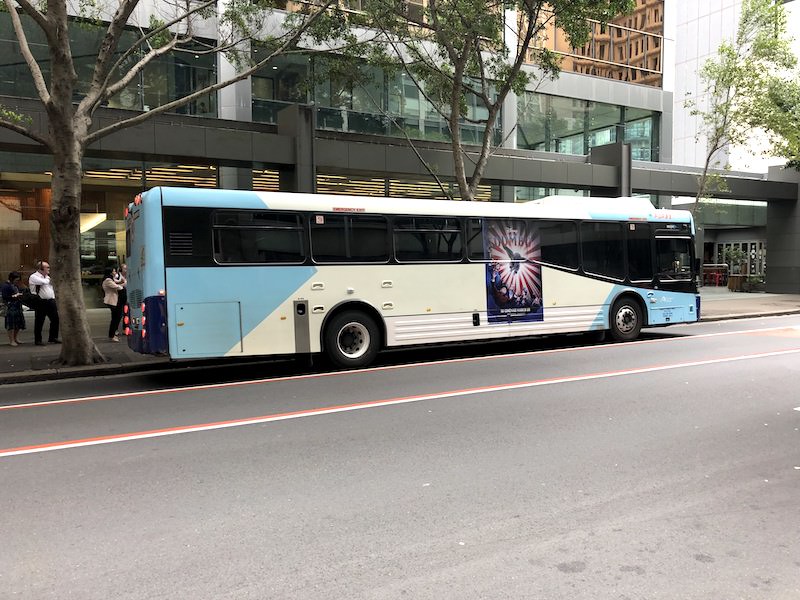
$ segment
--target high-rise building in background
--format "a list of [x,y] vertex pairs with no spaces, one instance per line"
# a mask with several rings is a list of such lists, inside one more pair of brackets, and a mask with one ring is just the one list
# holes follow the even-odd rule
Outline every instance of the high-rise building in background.
[[[706,61],[716,56],[719,47],[724,40],[731,40],[736,34],[743,0],[718,0],[714,2],[687,2],[679,0],[665,0],[666,36],[675,40],[675,65],[666,65],[667,70],[675,69],[668,78],[674,82],[673,117],[673,163],[680,165],[702,167],[706,158],[707,143],[702,133],[699,117],[691,115],[686,103],[688,98],[702,103],[705,86],[698,73]],[[750,259],[746,268],[750,275],[764,275],[766,268],[766,203],[758,197],[748,200],[714,201],[700,213],[705,226],[704,262],[723,263],[726,249],[735,247],[745,251]],[[747,146],[725,148],[718,156],[720,166],[728,165],[734,172],[765,173],[769,166],[784,164],[785,160],[764,155],[769,148],[765,137],[755,136]],[[793,47],[796,55],[800,57],[800,1],[791,0],[783,3],[787,16],[788,33],[795,38]],[[684,205],[694,202],[694,198],[677,199],[675,204]]]

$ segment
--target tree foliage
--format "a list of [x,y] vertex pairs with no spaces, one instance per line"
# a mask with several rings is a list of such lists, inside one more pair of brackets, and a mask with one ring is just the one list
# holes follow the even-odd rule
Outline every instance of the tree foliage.
[[771,139],[773,155],[786,158],[790,167],[800,170],[800,73],[791,79],[772,82],[768,92],[765,96],[766,106],[762,113],[762,125],[768,132]]
[[786,16],[781,4],[772,0],[744,0],[735,38],[722,42],[715,57],[709,58],[699,72],[705,87],[705,95],[698,99],[688,99],[686,105],[701,121],[697,139],[706,138],[706,152],[703,170],[699,176],[697,196],[692,211],[696,211],[701,200],[716,192],[726,191],[723,178],[712,173],[712,169],[729,169],[727,153],[731,146],[744,145],[751,139],[756,130],[770,128],[767,115],[777,115],[776,96],[766,91],[783,89],[787,84],[787,72],[797,64],[786,33]]
[[[531,79],[554,78],[559,74],[559,56],[547,49],[545,38],[559,28],[572,46],[579,47],[587,42],[591,29],[590,19],[605,22],[632,9],[635,4],[633,0],[479,0],[429,0],[424,8],[412,9],[415,5],[397,0],[362,0],[363,13],[355,20],[359,25],[380,31],[385,38],[383,44],[371,46],[368,59],[384,68],[402,70],[423,90],[427,102],[447,122],[451,139],[456,178],[462,200],[472,200],[493,151],[493,135],[503,104],[509,93],[522,94]],[[481,132],[477,156],[469,170],[460,127],[462,123],[476,124]],[[522,69],[526,62],[536,63],[538,72]]]

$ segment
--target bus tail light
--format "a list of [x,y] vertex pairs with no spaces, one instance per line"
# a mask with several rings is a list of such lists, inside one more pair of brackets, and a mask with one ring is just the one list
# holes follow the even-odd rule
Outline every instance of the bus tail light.
[[131,331],[130,327],[125,327],[124,331],[126,336],[130,336],[131,335]]

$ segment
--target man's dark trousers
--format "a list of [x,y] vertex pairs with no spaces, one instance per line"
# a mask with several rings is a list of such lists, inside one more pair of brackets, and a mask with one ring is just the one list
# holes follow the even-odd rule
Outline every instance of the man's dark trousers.
[[36,303],[35,310],[34,333],[35,343],[42,343],[42,331],[45,318],[46,316],[50,321],[48,341],[54,341],[58,339],[59,329],[59,318],[55,299],[41,299]]

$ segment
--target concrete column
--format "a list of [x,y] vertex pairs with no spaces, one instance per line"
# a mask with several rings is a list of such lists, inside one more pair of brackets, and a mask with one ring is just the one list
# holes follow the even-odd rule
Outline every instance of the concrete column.
[[[218,90],[217,95],[219,110],[219,118],[248,122],[252,122],[252,82],[250,77]],[[218,81],[224,81],[233,77],[237,74],[236,67],[224,57],[223,53],[218,53]]]
[[316,193],[316,173],[314,147],[315,133],[315,113],[312,107],[294,104],[287,107],[278,112],[277,127],[278,135],[294,137],[295,157],[294,167],[282,167],[279,171],[279,187],[281,191],[309,193]]
[[252,190],[253,182],[252,169],[236,167],[218,167],[218,184],[221,189]]
[[[800,204],[796,201],[769,201],[767,208],[767,249],[766,292],[800,294]],[[800,172],[782,167],[769,167],[768,180],[798,182],[798,196],[800,196]]]
[[631,181],[631,172],[632,164],[630,144],[618,142],[601,146],[596,146],[590,149],[589,163],[617,167],[617,185],[615,189],[601,188],[595,188],[591,189],[591,195],[601,197],[630,196],[632,192]]
[[[248,78],[225,87],[217,91],[218,112],[219,118],[247,122],[252,122],[252,82],[250,76]],[[226,167],[218,167],[218,186],[223,189],[234,189],[251,190],[253,185],[252,168]],[[227,60],[223,53],[217,53],[217,62],[218,81],[224,81],[236,76],[238,72],[235,66]]]

